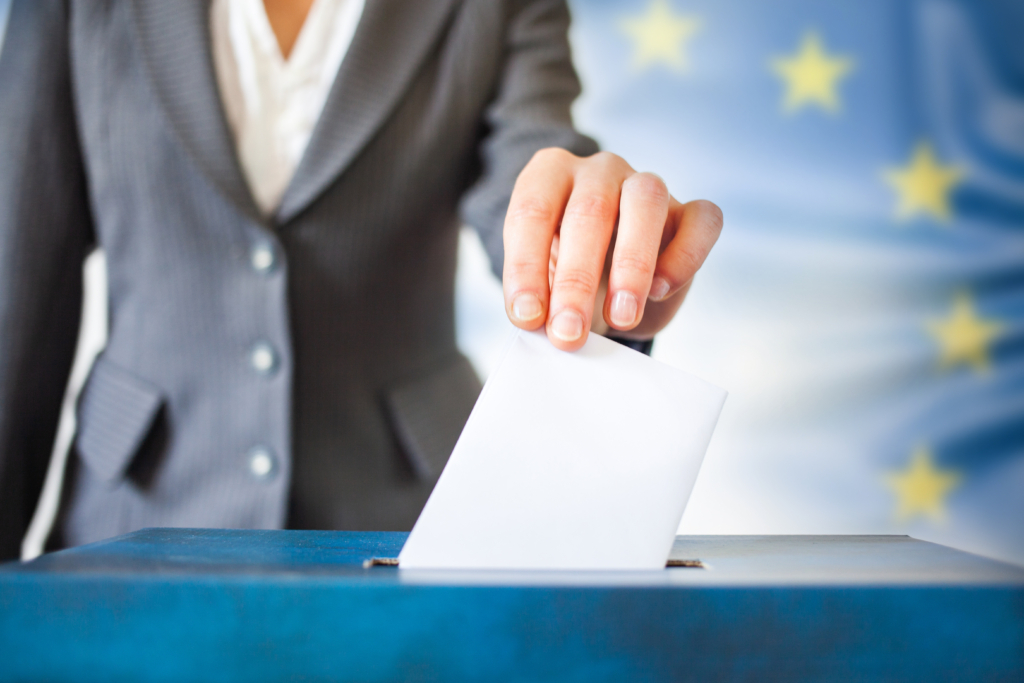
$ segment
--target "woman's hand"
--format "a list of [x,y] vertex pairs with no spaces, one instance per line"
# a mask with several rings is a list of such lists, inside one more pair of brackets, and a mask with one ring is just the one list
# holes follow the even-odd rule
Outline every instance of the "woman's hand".
[[722,230],[722,213],[714,203],[701,200],[680,204],[670,194],[658,175],[637,172],[620,157],[605,151],[583,159],[564,150],[554,148],[538,151],[516,180],[504,227],[504,263],[503,282],[506,312],[515,326],[531,331],[545,325],[550,342],[562,350],[576,350],[584,344],[590,329],[602,333],[611,328],[616,336],[647,340],[667,325],[677,311],[693,279]]

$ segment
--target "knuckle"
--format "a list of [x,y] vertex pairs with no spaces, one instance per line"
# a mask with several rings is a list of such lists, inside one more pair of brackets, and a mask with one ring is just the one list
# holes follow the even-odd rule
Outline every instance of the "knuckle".
[[596,292],[598,284],[598,275],[582,269],[566,269],[556,271],[554,287],[563,293],[567,292],[587,296],[591,296]]
[[579,197],[573,198],[566,209],[566,217],[579,220],[593,220],[605,222],[610,222],[614,220],[618,210],[617,203],[612,203],[611,198],[598,194],[589,194]]
[[615,154],[607,151],[600,151],[588,158],[590,162],[603,168],[619,168],[626,164],[623,158]]
[[570,163],[578,158],[574,154],[564,149],[556,147],[547,147],[539,150],[535,152],[531,160],[531,164],[535,163],[546,164],[556,164],[560,166]]
[[724,222],[724,218],[722,210],[717,205],[710,201],[706,200],[695,200],[694,205],[705,226],[715,231],[720,231]]
[[623,186],[624,191],[628,191],[637,195],[642,199],[651,203],[660,205],[667,204],[669,197],[667,186],[661,178],[651,173],[637,173],[632,175],[624,181]]
[[558,217],[554,204],[534,196],[516,200],[509,209],[508,217],[512,223],[541,223],[550,224],[555,222]]
[[537,263],[530,261],[519,259],[506,259],[503,269],[503,278],[508,281],[513,282],[523,282],[536,279],[544,279],[548,267],[547,263]]
[[683,275],[685,276],[677,279],[685,280],[693,276],[702,264],[703,260],[699,254],[690,249],[683,248],[679,250],[674,254],[672,259],[673,271],[674,275]]
[[655,261],[653,257],[646,255],[638,251],[628,250],[621,253],[616,253],[613,260],[613,268],[620,272],[635,274],[646,274],[653,273],[655,266]]

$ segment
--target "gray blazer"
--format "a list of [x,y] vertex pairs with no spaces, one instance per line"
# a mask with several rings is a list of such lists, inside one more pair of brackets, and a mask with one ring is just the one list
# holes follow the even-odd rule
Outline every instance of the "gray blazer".
[[568,16],[563,0],[369,0],[309,146],[276,214],[268,220],[259,214],[239,169],[212,68],[207,3],[196,0],[15,0],[0,68],[0,557],[14,558],[40,492],[76,339],[81,306],[81,260],[96,243],[107,252],[110,338],[81,395],[75,457],[69,459],[56,543],[78,544],[148,526],[283,527],[406,530],[414,521],[450,452],[479,390],[479,380],[455,346],[452,299],[459,218],[477,228],[498,272],[502,261],[501,224],[515,177],[536,149],[557,145],[587,155],[596,145],[572,129],[569,108],[579,89],[566,39]]

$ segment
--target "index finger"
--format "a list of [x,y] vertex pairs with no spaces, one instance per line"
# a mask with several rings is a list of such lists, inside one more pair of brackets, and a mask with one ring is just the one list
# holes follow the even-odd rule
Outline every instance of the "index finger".
[[576,157],[565,150],[551,148],[537,152],[518,177],[510,201],[503,232],[504,249],[503,284],[506,312],[511,322],[522,329],[533,330],[544,325],[549,304],[549,266],[552,240],[562,218],[562,214],[573,185],[573,173]]

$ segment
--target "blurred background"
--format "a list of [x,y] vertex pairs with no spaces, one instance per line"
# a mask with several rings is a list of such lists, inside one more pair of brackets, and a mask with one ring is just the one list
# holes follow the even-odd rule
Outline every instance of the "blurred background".
[[[1024,3],[927,0],[772,0],[575,0],[572,38],[584,92],[575,111],[578,126],[639,169],[658,172],[678,199],[709,198],[724,208],[726,227],[680,315],[655,342],[654,357],[718,384],[731,392],[681,526],[681,533],[904,533],[1024,564],[1024,39]],[[488,286],[483,257],[466,236],[459,303],[460,339],[485,375],[506,327],[497,283]]]
[[[660,173],[678,199],[710,198],[723,208],[727,227],[676,321],[655,340],[654,357],[727,388],[730,397],[680,527],[680,533],[763,534],[904,533],[1024,565],[1024,40],[1024,2],[927,0],[729,0],[573,0],[572,43],[585,91],[575,110],[578,126],[639,169]],[[504,316],[500,287],[473,232],[465,228],[461,242],[457,308],[459,343],[485,379],[510,328]],[[105,287],[101,253],[88,261],[85,326],[44,497],[24,548],[34,555],[52,516],[64,456],[73,434],[73,396],[103,340]],[[0,35],[8,1],[0,0]]]

